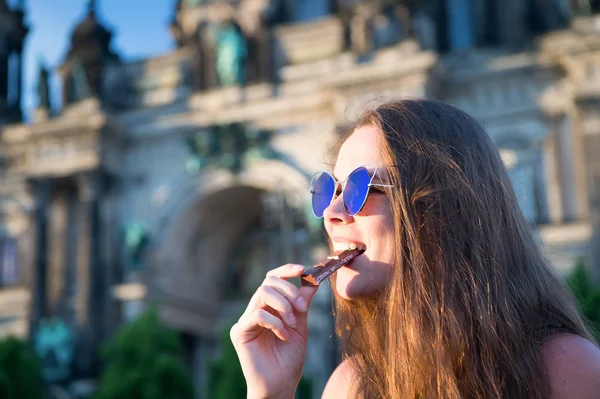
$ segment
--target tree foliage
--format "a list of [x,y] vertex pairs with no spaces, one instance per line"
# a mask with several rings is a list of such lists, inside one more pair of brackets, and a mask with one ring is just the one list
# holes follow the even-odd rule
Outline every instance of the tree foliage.
[[600,342],[600,289],[592,283],[583,261],[579,261],[572,273],[567,278],[567,282],[572,292],[576,299],[578,307],[596,340]]
[[0,398],[5,399],[19,399],[23,398],[32,399],[41,399],[45,397],[44,392],[42,375],[39,363],[35,355],[25,342],[13,337],[9,337],[0,341]]
[[194,389],[192,380],[180,358],[182,350],[178,335],[173,331],[160,324],[157,309],[152,307],[138,319],[132,323],[121,327],[113,339],[104,346],[102,355],[106,363],[106,367],[102,375],[99,389],[94,399],[161,399],[165,398],[174,399],[194,399]]

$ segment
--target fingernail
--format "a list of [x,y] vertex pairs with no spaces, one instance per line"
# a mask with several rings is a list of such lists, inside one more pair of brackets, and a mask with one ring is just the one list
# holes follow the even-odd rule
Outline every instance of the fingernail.
[[303,312],[307,310],[307,304],[306,300],[302,297],[299,297],[296,301],[296,307],[298,310]]

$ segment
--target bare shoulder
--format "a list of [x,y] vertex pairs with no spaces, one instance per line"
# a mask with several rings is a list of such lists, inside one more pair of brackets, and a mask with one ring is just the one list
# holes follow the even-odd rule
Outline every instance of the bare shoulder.
[[334,399],[347,398],[349,397],[351,385],[354,380],[354,374],[349,359],[345,359],[334,371],[330,377],[323,392],[322,399]]
[[542,345],[540,352],[541,359],[548,375],[551,389],[551,399],[565,399],[576,398],[580,399],[597,398],[600,391],[600,350],[591,342],[579,336],[568,334],[560,334],[550,339]]

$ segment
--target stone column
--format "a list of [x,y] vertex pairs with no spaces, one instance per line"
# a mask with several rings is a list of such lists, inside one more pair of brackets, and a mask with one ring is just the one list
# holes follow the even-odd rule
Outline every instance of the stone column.
[[31,326],[30,331],[34,331],[39,321],[48,315],[47,302],[47,292],[46,288],[47,274],[48,236],[48,208],[51,192],[51,181],[47,179],[37,179],[29,181],[35,200],[35,211],[34,215],[35,231],[35,253],[33,257],[32,284],[32,294],[30,317],[30,322]]
[[589,198],[590,196],[588,182],[586,160],[586,150],[587,152],[585,137],[583,130],[584,128],[581,119],[581,115],[576,114],[570,118],[577,117],[576,122],[569,125],[572,144],[573,168],[575,177],[574,182],[575,188],[576,214],[577,220],[588,220],[590,216],[590,209]]
[[590,266],[593,280],[600,286],[600,156],[600,117],[597,112],[600,98],[588,104],[581,104],[580,109],[582,117],[582,134],[584,160],[586,169],[589,203],[589,218],[592,228],[592,236],[590,242],[590,253],[591,257]]
[[544,168],[546,172],[546,194],[549,217],[549,222],[555,224],[561,223],[563,219],[561,191],[561,184],[560,180],[557,147],[557,132],[553,130],[543,145]]
[[77,192],[71,186],[67,193],[67,215],[66,219],[67,225],[66,229],[65,262],[64,280],[65,298],[65,313],[69,324],[76,325],[76,307],[75,309],[76,300],[75,296],[77,292],[76,286],[77,282],[76,270],[77,264],[78,224],[78,199]]
[[543,150],[536,150],[533,155],[534,174],[533,178],[534,184],[533,191],[536,204],[536,219],[537,223],[546,223],[550,222],[549,207],[549,200],[546,194],[547,192],[547,183],[543,159],[544,155]]
[[76,278],[77,286],[75,298],[76,318],[80,331],[78,364],[82,372],[87,373],[92,372],[97,364],[97,349],[100,339],[100,332],[102,328],[102,294],[104,286],[99,263],[98,243],[99,239],[99,205],[98,180],[96,174],[86,174],[78,176],[78,192],[79,196],[78,213],[78,236]]
[[[600,171],[592,169],[591,174],[590,182],[592,186],[590,196],[590,220],[592,227],[592,236],[590,242],[590,262],[589,269],[591,272],[592,279],[596,285],[600,285]],[[600,147],[600,140],[598,140],[596,147]]]
[[50,202],[49,215],[50,225],[48,239],[49,250],[48,263],[48,276],[47,283],[49,312],[51,316],[57,316],[61,315],[64,303],[65,291],[65,269],[67,246],[66,238],[67,216],[67,203],[64,191],[57,191]]
[[216,63],[215,46],[207,36],[206,27],[200,34],[199,39],[201,42],[201,56],[203,79],[202,90],[212,89],[219,86],[216,67]]
[[563,218],[563,222],[574,221],[578,219],[577,198],[577,186],[576,182],[577,177],[575,173],[575,164],[573,146],[572,122],[570,116],[564,115],[559,118],[557,125],[557,153],[559,160],[559,168]]

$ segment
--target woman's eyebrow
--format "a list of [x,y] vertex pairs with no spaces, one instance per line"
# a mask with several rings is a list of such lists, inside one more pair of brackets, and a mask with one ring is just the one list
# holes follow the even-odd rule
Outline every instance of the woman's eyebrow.
[[[381,183],[385,182],[388,178],[388,172],[383,169],[381,167],[377,169],[377,173],[375,173],[375,169],[373,168],[367,168],[369,174],[373,175],[374,172],[375,176],[373,178],[373,182],[377,182]],[[341,181],[344,179],[339,179],[334,172],[331,172],[332,177],[337,181]]]

